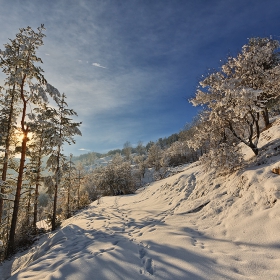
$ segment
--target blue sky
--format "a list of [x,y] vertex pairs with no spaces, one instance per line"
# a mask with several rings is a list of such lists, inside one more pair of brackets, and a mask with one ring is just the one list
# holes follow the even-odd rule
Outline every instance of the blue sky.
[[262,0],[105,0],[0,0],[0,49],[9,38],[13,39],[19,28],[29,26],[35,29],[42,23],[46,26],[44,45],[38,50],[38,54],[42,59],[46,80],[66,94],[69,107],[75,110],[79,116],[78,120],[83,122],[81,129],[84,136],[78,138],[75,146],[65,147],[65,153],[72,153],[76,155],[90,151],[106,152],[112,149],[122,148],[125,142],[130,141],[134,146],[140,140],[146,143],[150,140],[154,141],[180,131],[186,122],[190,122],[198,110],[186,101],[194,95],[199,79],[211,68],[218,68],[228,55],[237,53],[250,37],[260,37],[271,36],[275,39],[280,39],[280,1]]

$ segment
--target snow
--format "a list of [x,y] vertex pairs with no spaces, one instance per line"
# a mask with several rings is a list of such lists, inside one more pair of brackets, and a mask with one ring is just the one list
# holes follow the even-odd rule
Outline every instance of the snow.
[[278,150],[280,146],[280,121],[276,121],[273,126],[261,134],[259,145],[266,154],[258,158],[259,165],[252,161],[246,168],[230,175],[218,176],[214,171],[204,172],[201,166],[197,163],[185,166],[183,171],[166,179],[158,181],[140,189],[133,195],[102,198],[63,223],[60,229],[43,237],[28,251],[19,254],[13,259],[4,263],[0,268],[1,279],[28,279],[37,280],[50,279],[85,280],[96,279],[100,280],[125,279],[176,279],[280,279],[280,176],[271,172],[273,168],[279,167],[280,157]]

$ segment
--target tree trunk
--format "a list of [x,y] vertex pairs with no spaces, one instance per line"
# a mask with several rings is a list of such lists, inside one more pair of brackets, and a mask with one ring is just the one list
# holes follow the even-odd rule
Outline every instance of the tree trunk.
[[72,168],[71,163],[72,163],[71,161],[72,157],[70,154],[69,175],[68,189],[67,198],[67,218],[70,218],[71,217],[70,208],[70,198],[71,182],[71,166]]
[[58,186],[59,185],[55,184],[54,202],[53,208],[52,223],[51,221],[52,226],[52,230],[53,232],[56,228],[56,215],[57,199],[57,192]]
[[15,234],[17,222],[19,208],[21,193],[22,184],[25,164],[25,158],[26,154],[27,146],[29,127],[25,127],[25,121],[27,105],[27,102],[24,95],[24,89],[26,74],[25,74],[23,78],[21,83],[20,88],[21,99],[23,103],[22,115],[21,120],[21,126],[23,137],[21,148],[21,156],[19,169],[18,174],[17,185],[14,203],[10,230],[7,251],[7,255],[10,255],[14,253],[15,249]]
[[257,157],[259,150],[254,144],[248,146],[252,149],[252,150]]
[[41,160],[42,146],[43,138],[41,133],[41,135],[39,151],[38,150],[39,155],[37,169],[36,181],[35,190],[34,207],[33,223],[33,227],[36,231],[37,226],[36,225],[38,218],[38,201],[39,191],[39,187],[41,176]]
[[14,253],[15,249],[15,234],[17,222],[21,193],[21,192],[23,177],[25,161],[26,150],[27,146],[27,131],[26,131],[23,138],[22,142],[22,146],[20,163],[18,176],[16,193],[14,202],[12,219],[11,224],[8,243],[8,248],[7,252],[8,256]]
[[[58,146],[57,157],[57,165],[55,175],[55,186],[54,195],[53,212],[51,224],[52,226],[52,230],[53,232],[56,228],[56,213],[57,207],[58,189],[58,176],[60,176],[60,146]],[[60,136],[62,132],[60,129]]]
[[269,125],[270,123],[269,117],[268,110],[266,107],[265,110],[261,112],[262,114],[262,115],[265,125],[266,129]]
[[38,218],[37,219],[38,215],[38,202],[39,190],[38,192],[39,187],[39,183],[37,182],[36,181],[35,191],[34,206],[33,221],[33,227],[35,231],[37,227],[36,225]]
[[[231,123],[228,120],[229,128],[235,137],[240,140],[240,141],[246,145],[251,148],[255,155],[258,155],[259,150],[257,147],[257,142],[256,145],[253,143],[253,139],[254,133],[253,124],[250,124],[249,127],[249,132],[248,141],[246,141],[242,138],[239,136],[238,136],[233,127]],[[257,121],[253,115],[251,116],[253,117],[256,127],[256,137],[259,139],[260,132],[258,122],[258,118]]]
[[53,232],[56,228],[56,215],[57,205],[58,189],[58,184],[59,168],[60,170],[59,165],[59,156],[58,159],[58,163],[55,176],[56,176],[56,180],[55,184],[54,195],[53,212],[51,224],[52,226],[52,230]]
[[[10,136],[12,125],[12,118],[14,111],[14,96],[15,86],[14,84],[12,91],[13,92],[12,95],[10,106],[10,110],[9,115],[7,129],[7,134],[5,142],[5,150],[3,167],[2,172],[2,181],[5,182],[6,180],[8,165],[9,154],[10,144]],[[4,201],[0,194],[0,225],[2,221],[3,209],[4,205]],[[4,194],[5,190],[5,188],[3,185],[1,188],[1,194]]]
[[80,170],[78,170],[79,174],[78,181],[78,186],[77,201],[77,207],[79,210],[80,206]]
[[29,227],[30,223],[30,217],[31,201],[31,194],[32,196],[31,191],[31,184],[28,192],[28,204],[27,206],[26,217],[27,224]]
[[70,210],[70,185],[69,183],[67,194],[67,217],[66,215],[67,219],[71,217]]
[[[1,192],[0,197],[0,225],[2,222],[3,211],[4,205],[4,201],[1,195],[2,194],[6,193],[5,192],[5,188],[4,185],[2,185],[0,191]],[[2,181],[4,181],[3,178]]]

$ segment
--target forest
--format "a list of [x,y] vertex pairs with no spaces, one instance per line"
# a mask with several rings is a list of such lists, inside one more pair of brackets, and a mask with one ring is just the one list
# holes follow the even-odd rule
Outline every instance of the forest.
[[[35,31],[30,27],[20,29],[18,34],[5,45],[5,49],[0,51],[0,66],[6,77],[5,82],[1,87],[0,104],[1,166],[0,227],[0,237],[2,245],[2,258],[9,257],[20,248],[31,244],[38,231],[36,224],[40,216],[39,203],[39,189],[43,182],[48,186],[48,192],[52,201],[52,208],[49,215],[52,230],[57,227],[57,205],[59,189],[63,184],[67,184],[66,171],[71,169],[71,163],[67,162],[66,158],[63,153],[63,144],[74,142],[73,135],[82,135],[79,129],[80,123],[74,122],[72,117],[77,115],[73,109],[68,108],[66,101],[66,95],[61,93],[44,78],[43,70],[40,66],[42,60],[36,54],[37,49],[43,45],[44,31],[44,26],[42,25]],[[43,160],[44,156],[48,156],[47,165],[43,167]],[[49,176],[43,177],[44,168],[49,170]]]

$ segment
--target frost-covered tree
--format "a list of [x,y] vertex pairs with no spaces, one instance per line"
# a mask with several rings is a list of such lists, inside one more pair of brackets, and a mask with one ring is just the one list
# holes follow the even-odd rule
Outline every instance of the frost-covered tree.
[[115,194],[126,194],[133,193],[135,189],[135,184],[134,179],[132,175],[132,169],[131,164],[129,161],[125,161],[121,156],[117,154],[113,159],[111,163],[112,166],[114,170],[115,178],[115,183],[114,181],[115,189]]
[[64,163],[63,168],[63,177],[61,185],[64,190],[64,209],[64,214],[66,218],[70,218],[72,215],[72,211],[74,208],[75,182],[75,172],[76,170],[75,165],[72,160],[73,155],[71,153],[69,159],[69,160]]
[[129,160],[131,155],[132,147],[130,142],[128,141],[126,141],[123,146],[123,148],[122,152],[126,159],[127,160]]
[[169,156],[164,149],[163,151],[162,149],[162,155],[159,161],[159,168],[155,169],[153,176],[155,180],[160,180],[164,178],[168,172],[169,168]]
[[144,178],[147,166],[146,157],[143,155],[138,155],[134,157],[133,160],[135,163],[135,165],[134,176],[139,179],[139,182],[141,186],[142,184],[142,179]]
[[216,124],[220,127],[229,129],[236,138],[251,148],[256,155],[258,154],[258,150],[257,146],[260,134],[260,113],[263,109],[262,102],[260,102],[258,98],[260,95],[261,91],[248,88],[235,88],[234,84],[230,83],[223,77],[221,73],[217,72],[217,73],[212,74],[201,82],[201,86],[206,89],[206,93],[199,89],[197,92],[196,97],[190,101],[195,105],[206,105],[208,108],[208,117],[211,125]]
[[196,150],[201,149],[202,146],[207,146],[207,150],[200,155],[200,160],[204,165],[205,169],[215,168],[220,171],[225,172],[230,172],[241,166],[243,158],[240,145],[238,145],[240,142],[231,132],[228,128],[222,124],[219,118],[210,121],[209,116],[209,112],[205,111],[200,115],[201,119],[199,125],[196,129],[192,138],[187,141],[188,146]]
[[[16,121],[19,111],[17,107],[17,103],[19,99],[18,93],[15,89],[15,84],[10,82],[8,78],[5,82],[5,88],[0,88],[0,140],[1,152],[3,153],[1,173],[1,180],[6,183],[9,161],[12,155],[11,145],[12,139],[15,135],[16,127]],[[1,223],[4,204],[3,196],[5,193],[5,184],[2,184],[0,191],[0,225]],[[5,61],[2,56],[0,51],[0,66],[5,65]],[[15,65],[14,71],[17,71],[17,65]],[[9,69],[4,69],[5,72]]]
[[154,144],[149,148],[148,152],[147,163],[152,167],[156,170],[154,171],[159,171],[159,170],[161,166],[161,161],[160,163],[163,154],[162,151],[162,150],[158,145]]
[[68,109],[68,105],[65,100],[67,95],[62,94],[61,98],[57,96],[56,100],[58,108],[57,109],[49,107],[48,109],[50,113],[50,119],[53,125],[49,138],[52,145],[53,150],[47,162],[47,165],[54,174],[53,178],[48,178],[47,185],[52,186],[53,188],[53,207],[52,216],[51,220],[52,230],[56,230],[57,208],[57,203],[59,186],[63,173],[62,167],[66,158],[63,154],[63,145],[66,143],[71,144],[75,143],[74,136],[77,135],[81,135],[79,128],[81,122],[74,122],[72,118],[78,115],[73,109]]
[[25,161],[27,149],[27,144],[31,130],[29,122],[32,122],[32,118],[28,110],[40,103],[47,101],[47,84],[43,74],[43,70],[37,64],[42,63],[42,61],[36,54],[37,49],[43,45],[44,32],[43,24],[37,31],[33,31],[31,27],[21,28],[15,39],[4,45],[6,49],[0,52],[1,58],[1,64],[3,71],[7,76],[6,83],[13,86],[19,100],[20,114],[20,131],[22,140],[20,150],[20,162],[18,172],[17,184],[16,188],[11,226],[9,235],[8,254],[14,253],[15,245],[15,234],[18,214],[24,173]]
[[242,47],[242,51],[235,57],[229,57],[227,62],[222,67],[223,72],[226,77],[231,80],[235,88],[259,91],[258,97],[258,101],[256,101],[256,105],[262,108],[261,112],[266,127],[269,125],[269,118],[268,109],[272,101],[279,97],[280,87],[280,56],[278,51],[279,49],[279,41],[268,38],[260,38],[258,37],[249,39],[249,42]]
[[133,176],[132,168],[130,162],[124,160],[120,154],[116,154],[113,158],[111,162],[109,162],[107,166],[99,167],[93,170],[90,177],[92,182],[92,188],[94,188],[95,196],[99,197],[106,195],[114,195],[134,193],[135,189],[135,180]]
[[150,147],[154,145],[155,143],[153,141],[149,141],[146,145],[145,150],[146,148],[147,153],[149,151]]
[[[238,54],[236,58],[229,57],[227,62],[221,68],[221,70],[210,74],[202,80],[194,98],[190,100],[195,106],[200,105],[207,105],[208,117],[211,124],[215,124],[223,128],[224,131],[230,131],[235,138],[251,148],[256,155],[258,154],[258,142],[261,130],[261,115],[267,116],[267,102],[271,99],[279,95],[279,74],[278,55],[274,52],[278,45],[277,41],[256,38],[250,40],[248,45],[243,46],[242,52]],[[266,126],[269,120],[264,117]]]
[[43,171],[46,169],[43,165],[43,157],[49,155],[52,151],[52,146],[50,142],[50,136],[52,132],[53,124],[54,123],[50,122],[51,112],[48,108],[47,104],[45,103],[39,107],[34,109],[34,117],[37,121],[32,124],[32,130],[33,132],[31,141],[31,145],[29,146],[30,168],[30,178],[31,184],[35,187],[34,200],[33,223],[33,228],[36,229],[36,224],[38,220],[38,208],[39,188],[43,181]]
[[188,145],[186,141],[176,141],[167,149],[166,149],[165,153],[168,160],[168,165],[171,166],[177,166],[185,163],[192,160],[192,152]]
[[137,143],[136,150],[138,155],[144,155],[146,154],[146,150],[145,146],[144,146],[142,141],[140,141]]
[[82,179],[82,183],[81,185],[80,192],[85,194],[88,198],[89,201],[93,201],[97,199],[100,196],[98,188],[97,190],[97,186],[95,183],[95,170],[100,168],[98,167],[93,170],[86,172],[85,173]]
[[[78,162],[75,169],[76,171],[76,185],[77,193],[76,191],[77,203],[77,209],[80,209],[80,206],[84,204],[82,203],[81,202],[81,184],[85,175],[86,172],[85,171],[84,165],[80,162]],[[83,199],[85,199],[86,195],[88,199],[88,194],[87,196],[84,192],[83,197]]]

